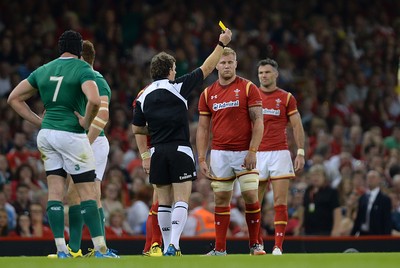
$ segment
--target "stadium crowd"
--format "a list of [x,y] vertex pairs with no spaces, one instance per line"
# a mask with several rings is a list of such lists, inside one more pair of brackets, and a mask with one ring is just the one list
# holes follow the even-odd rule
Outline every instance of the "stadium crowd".
[[[316,184],[332,188],[336,199],[330,205],[341,208],[340,228],[333,235],[351,235],[357,215],[358,200],[367,190],[366,176],[369,170],[376,170],[380,176],[380,188],[391,199],[392,227],[390,232],[394,235],[400,234],[400,102],[396,76],[400,52],[400,2],[388,0],[326,1],[223,1],[160,1],[148,0],[126,1],[97,1],[18,0],[0,2],[0,236],[45,236],[49,232],[45,212],[47,197],[46,177],[36,144],[37,129],[20,118],[7,104],[7,96],[14,87],[40,65],[58,57],[56,40],[65,29],[75,29],[96,46],[96,60],[94,68],[103,74],[111,87],[110,121],[106,128],[106,134],[110,142],[109,162],[104,180],[103,205],[107,222],[107,238],[143,234],[151,200],[152,189],[141,166],[141,159],[131,130],[132,103],[138,92],[150,82],[149,61],[158,52],[165,51],[175,56],[177,76],[186,73],[199,65],[215,47],[215,37],[219,31],[218,21],[222,20],[233,32],[232,46],[237,53],[239,65],[236,73],[258,85],[256,62],[267,57],[275,59],[280,66],[278,86],[292,93],[297,99],[306,135],[306,166],[291,183],[288,205],[289,213],[287,235],[306,235],[309,222],[303,220],[308,197],[303,196]],[[243,199],[237,190],[233,196],[229,236],[247,236]],[[262,228],[266,235],[274,233],[272,194],[267,192],[262,213]],[[208,180],[198,172],[198,178],[193,185],[193,192],[201,193],[205,208],[212,209],[212,192]],[[190,96],[189,113],[192,144],[194,149],[198,116],[197,105],[202,87]],[[37,113],[43,113],[42,103],[36,98],[30,103]],[[296,150],[289,126],[288,131],[291,151],[294,157]],[[217,78],[215,72],[204,81],[204,88]],[[331,222],[317,221],[311,225],[333,224]],[[42,222],[37,220],[38,213],[42,213]]]

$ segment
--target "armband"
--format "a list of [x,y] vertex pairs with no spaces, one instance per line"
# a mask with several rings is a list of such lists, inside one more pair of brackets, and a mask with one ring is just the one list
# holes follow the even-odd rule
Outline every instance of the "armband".
[[141,154],[142,161],[143,160],[147,159],[151,157],[150,152],[147,151]]
[[218,44],[219,45],[223,48],[224,48],[227,46],[222,43],[224,42],[219,41]]
[[297,155],[304,156],[305,156],[305,152],[304,149],[298,149],[297,151]]
[[252,152],[257,153],[257,149],[253,147],[251,147],[251,149],[250,147],[248,151]]

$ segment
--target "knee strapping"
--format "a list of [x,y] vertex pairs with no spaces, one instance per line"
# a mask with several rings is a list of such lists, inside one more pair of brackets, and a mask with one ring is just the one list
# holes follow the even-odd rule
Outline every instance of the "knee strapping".
[[233,191],[233,189],[234,181],[212,181],[211,184],[211,186],[214,192],[232,191]]
[[241,192],[244,192],[250,190],[257,190],[258,188],[258,174],[247,174],[240,176],[238,179],[240,184]]

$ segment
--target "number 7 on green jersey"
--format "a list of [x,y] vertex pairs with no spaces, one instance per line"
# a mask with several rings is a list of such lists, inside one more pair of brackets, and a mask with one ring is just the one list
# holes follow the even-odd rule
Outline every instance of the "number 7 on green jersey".
[[57,83],[56,87],[52,101],[55,102],[57,98],[61,85],[63,78],[63,76],[58,77],[54,76],[50,76],[50,81],[57,81]]

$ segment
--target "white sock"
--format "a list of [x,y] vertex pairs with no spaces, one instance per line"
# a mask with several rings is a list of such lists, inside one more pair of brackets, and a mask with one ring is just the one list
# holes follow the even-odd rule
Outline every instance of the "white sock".
[[158,212],[157,216],[159,224],[160,229],[162,234],[164,247],[164,253],[165,253],[170,243],[171,237],[171,213],[172,209],[171,206],[162,205],[158,205]]
[[95,251],[99,251],[104,254],[106,253],[107,249],[105,241],[104,236],[100,236],[92,238],[92,240],[94,247]]
[[55,242],[57,250],[57,252],[62,252],[69,253],[68,248],[67,249],[65,238],[55,238]]
[[188,212],[188,205],[187,203],[182,201],[178,201],[177,203],[176,201],[174,208],[172,212],[171,220],[172,226],[171,236],[171,240],[170,244],[174,245],[176,249],[180,249],[179,243],[180,237],[181,235],[187,220]]

